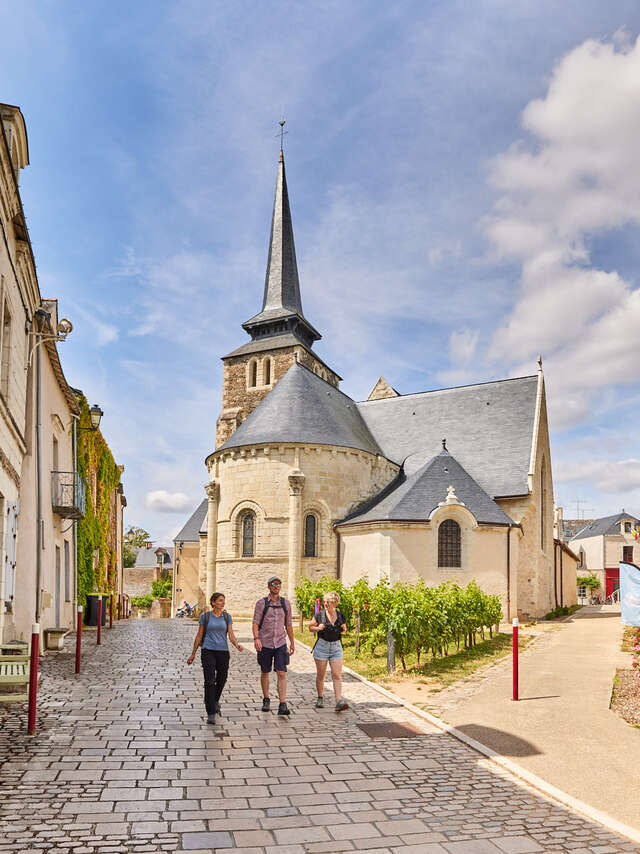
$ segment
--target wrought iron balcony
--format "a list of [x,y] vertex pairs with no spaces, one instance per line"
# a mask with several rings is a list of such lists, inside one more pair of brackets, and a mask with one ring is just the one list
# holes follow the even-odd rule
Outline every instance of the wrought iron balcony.
[[52,509],[59,516],[72,519],[80,519],[84,518],[85,498],[85,485],[83,480],[77,472],[65,472],[53,471],[52,476]]

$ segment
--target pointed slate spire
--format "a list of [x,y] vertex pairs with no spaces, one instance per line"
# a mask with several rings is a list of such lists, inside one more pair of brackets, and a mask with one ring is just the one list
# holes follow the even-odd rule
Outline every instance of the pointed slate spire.
[[276,184],[262,311],[242,325],[254,337],[291,331],[309,345],[322,336],[308,323],[303,314],[292,224],[283,152],[280,152]]

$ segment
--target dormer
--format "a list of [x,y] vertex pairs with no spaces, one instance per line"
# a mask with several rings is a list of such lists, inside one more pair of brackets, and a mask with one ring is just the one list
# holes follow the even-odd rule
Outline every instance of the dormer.
[[28,142],[25,121],[20,109],[15,106],[0,103],[0,116],[7,145],[16,179],[19,184],[19,172],[29,164]]

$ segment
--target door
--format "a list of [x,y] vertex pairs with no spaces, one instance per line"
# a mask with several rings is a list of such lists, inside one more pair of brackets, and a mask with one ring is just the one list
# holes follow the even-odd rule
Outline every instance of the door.
[[612,568],[608,569],[605,569],[605,594],[607,598],[619,590],[619,568]]
[[55,546],[55,584],[54,588],[55,606],[55,627],[61,627],[61,551],[59,546]]

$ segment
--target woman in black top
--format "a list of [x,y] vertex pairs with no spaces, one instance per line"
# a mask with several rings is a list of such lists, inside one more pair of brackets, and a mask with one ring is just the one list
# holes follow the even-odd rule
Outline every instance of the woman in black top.
[[342,675],[343,653],[341,638],[346,628],[346,621],[344,615],[337,609],[340,599],[338,592],[330,591],[323,596],[324,608],[317,613],[309,626],[309,630],[317,635],[313,651],[317,672],[316,681],[317,693],[316,708],[322,708],[324,704],[323,694],[327,663],[330,667],[336,704],[334,709],[338,712],[348,708],[348,704],[342,697]]

